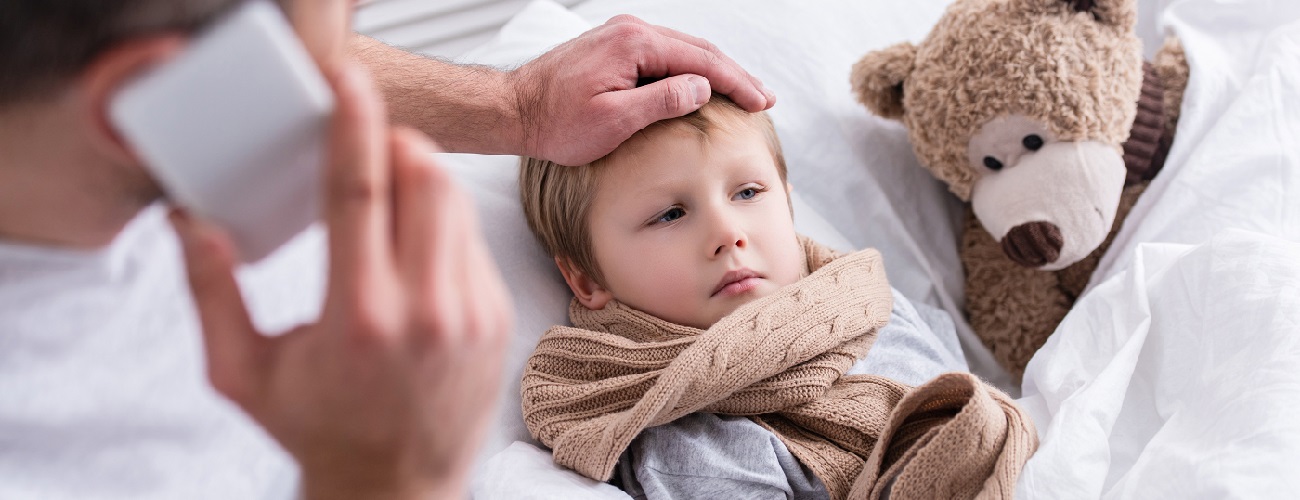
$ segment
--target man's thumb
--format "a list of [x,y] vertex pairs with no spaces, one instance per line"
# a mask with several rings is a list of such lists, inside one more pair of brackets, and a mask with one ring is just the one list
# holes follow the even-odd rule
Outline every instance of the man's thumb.
[[624,91],[629,102],[625,102],[626,109],[642,118],[642,127],[657,121],[683,116],[698,109],[708,101],[712,93],[710,83],[701,75],[685,74],[666,78],[632,90]]
[[172,210],[169,218],[181,241],[186,264],[189,283],[201,325],[210,381],[219,392],[242,406],[247,406],[257,385],[255,377],[259,367],[255,360],[256,354],[267,340],[256,331],[245,305],[234,275],[234,258],[232,246],[222,231],[179,210]]

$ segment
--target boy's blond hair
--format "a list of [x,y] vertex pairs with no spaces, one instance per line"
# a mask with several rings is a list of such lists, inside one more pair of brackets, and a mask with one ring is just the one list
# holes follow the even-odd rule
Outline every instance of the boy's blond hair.
[[[615,156],[616,152],[585,165],[565,166],[549,161],[526,157],[521,159],[519,178],[520,198],[529,228],[550,256],[568,260],[576,269],[603,285],[605,282],[594,257],[589,227],[589,210],[600,181],[601,167]],[[724,96],[715,93],[708,102],[698,110],[682,117],[656,122],[637,134],[667,127],[684,127],[706,138],[716,130],[738,126],[761,126],[771,152],[782,183],[786,183],[787,175],[786,166],[772,120],[764,113],[748,113]]]

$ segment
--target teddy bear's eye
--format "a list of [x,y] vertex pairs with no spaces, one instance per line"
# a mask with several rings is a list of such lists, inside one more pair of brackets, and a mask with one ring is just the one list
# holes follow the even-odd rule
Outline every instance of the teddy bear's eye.
[[997,171],[1003,168],[1003,163],[997,159],[991,156],[986,156],[983,160],[984,165],[988,168],[992,170]]
[[1031,151],[1036,151],[1042,148],[1044,144],[1042,137],[1036,134],[1032,134],[1023,138],[1022,142],[1023,146]]

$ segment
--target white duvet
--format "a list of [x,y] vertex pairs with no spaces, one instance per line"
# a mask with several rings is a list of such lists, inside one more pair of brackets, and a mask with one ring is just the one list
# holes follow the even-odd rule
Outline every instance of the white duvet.
[[1022,474],[1018,496],[1033,498],[1295,498],[1300,467],[1300,244],[1300,52],[1300,3],[1278,1],[1185,0],[1169,7],[1165,19],[1187,47],[1193,73],[1171,161],[1145,194],[1092,282],[1100,283],[1084,296],[1028,367],[1021,401],[1036,421],[1043,443]]
[[1126,271],[1095,288],[1075,309],[1029,366],[1021,402],[1040,428],[1041,446],[1022,473],[1018,494],[1026,498],[1293,498],[1296,475],[1300,470],[1300,303],[1300,245],[1257,233],[1229,230],[1201,245],[1141,244]]
[[[1188,52],[1193,74],[1170,162],[1142,198],[1093,279],[1093,286],[1028,368],[1021,401],[1035,419],[1043,445],[1024,470],[1018,493],[1026,498],[1203,498],[1293,496],[1290,480],[1300,475],[1300,245],[1300,4],[1292,0],[1142,0],[1139,33],[1148,43],[1157,43],[1168,28],[1180,36]],[[900,2],[757,0],[661,1],[587,0],[571,11],[547,1],[536,1],[489,45],[466,55],[471,62],[515,64],[622,11],[709,38],[778,91],[780,103],[772,112],[790,161],[798,229],[837,247],[878,247],[885,254],[891,281],[908,296],[956,312],[962,303],[961,269],[955,253],[960,208],[916,163],[901,127],[872,116],[852,101],[847,78],[849,65],[867,51],[924,36],[947,0]],[[627,498],[620,491],[554,467],[545,451],[532,445],[519,417],[517,375],[538,334],[548,326],[564,321],[565,287],[528,235],[517,207],[511,157],[448,157],[459,180],[475,194],[497,262],[510,277],[520,324],[511,357],[512,384],[502,390],[502,408],[474,482],[477,498]],[[973,371],[1014,392],[1000,372],[958,316],[959,332]]]

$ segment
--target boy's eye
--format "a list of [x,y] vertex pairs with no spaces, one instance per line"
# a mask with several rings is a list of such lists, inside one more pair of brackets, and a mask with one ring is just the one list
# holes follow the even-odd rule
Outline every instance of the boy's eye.
[[684,209],[677,207],[673,207],[661,215],[655,222],[671,222],[681,218],[685,215]]
[[760,187],[748,187],[742,190],[741,190],[734,195],[734,198],[740,200],[749,200],[754,198],[766,190]]

